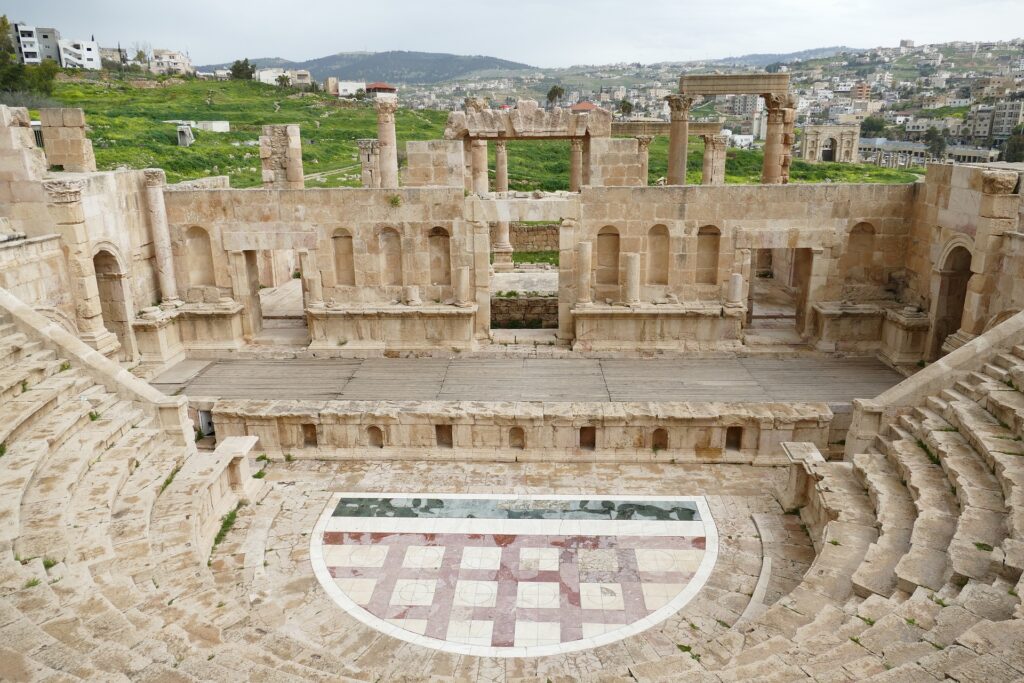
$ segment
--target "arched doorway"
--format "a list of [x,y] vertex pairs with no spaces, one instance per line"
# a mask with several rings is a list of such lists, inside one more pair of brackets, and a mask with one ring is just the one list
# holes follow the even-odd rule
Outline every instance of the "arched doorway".
[[821,149],[821,161],[828,162],[835,161],[838,147],[837,141],[833,138],[826,138],[822,144]]
[[938,271],[938,288],[934,305],[933,328],[929,358],[937,358],[941,353],[942,346],[947,337],[960,329],[968,285],[971,275],[971,266],[972,254],[965,246],[959,245],[952,248],[947,254]]
[[133,361],[134,357],[131,330],[130,302],[125,270],[113,253],[105,249],[101,249],[93,256],[93,263],[101,307],[101,311],[104,327],[116,336],[120,344],[118,359],[122,361]]

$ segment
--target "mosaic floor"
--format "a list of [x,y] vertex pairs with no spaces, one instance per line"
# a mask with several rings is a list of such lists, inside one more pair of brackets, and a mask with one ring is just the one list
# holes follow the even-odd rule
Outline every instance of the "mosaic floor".
[[617,641],[652,627],[683,608],[703,587],[718,560],[718,534],[704,497],[456,494],[425,493],[337,493],[331,498],[312,535],[310,554],[315,574],[329,596],[352,617],[384,633],[418,645],[461,654],[504,657],[541,656],[586,649]]

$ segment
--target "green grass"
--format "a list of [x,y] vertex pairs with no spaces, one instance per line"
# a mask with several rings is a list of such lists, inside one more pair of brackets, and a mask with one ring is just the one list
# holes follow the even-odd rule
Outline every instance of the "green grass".
[[[106,83],[57,83],[52,97],[64,106],[84,108],[99,169],[163,167],[170,183],[216,175],[229,175],[232,187],[255,187],[261,184],[258,138],[263,124],[297,123],[301,126],[305,174],[329,173],[306,181],[307,188],[360,186],[357,139],[376,137],[376,114],[371,104],[340,103],[335,99],[318,93],[299,96],[275,86],[243,81],[211,82],[192,80],[162,88],[140,89],[118,81]],[[508,142],[509,185],[511,190],[568,190],[570,152],[568,140]],[[915,173],[863,164],[809,163],[793,160],[790,182],[838,182],[905,183],[917,179]],[[401,158],[407,141],[442,139],[447,112],[400,109],[396,116],[396,130]],[[760,183],[762,152],[732,149],[727,153],[726,182],[733,184]],[[216,133],[194,130],[195,142],[190,148],[177,147],[176,124],[163,122],[171,120],[229,120],[231,133]],[[667,174],[667,137],[654,138],[650,148],[650,184]],[[703,149],[700,138],[690,138],[687,183],[700,183]],[[494,146],[489,150],[493,163]]]
[[512,259],[514,263],[543,264],[548,264],[556,266],[559,264],[559,252],[553,250],[549,251],[523,252],[514,252]]
[[237,518],[238,510],[244,505],[244,501],[239,501],[235,508],[222,517],[221,525],[214,539],[210,554],[212,555],[216,548],[224,539],[233,527]]

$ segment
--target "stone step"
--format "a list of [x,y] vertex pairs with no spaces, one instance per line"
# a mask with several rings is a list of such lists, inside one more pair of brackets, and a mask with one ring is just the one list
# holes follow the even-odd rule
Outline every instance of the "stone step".
[[865,486],[874,507],[880,533],[878,540],[867,551],[864,561],[854,573],[852,578],[854,591],[858,596],[866,598],[873,593],[889,597],[896,588],[896,577],[894,571],[897,562],[909,549],[911,532],[916,515],[916,509],[906,488],[899,480],[884,454],[859,454],[853,457],[854,470]]
[[32,426],[48,417],[49,411],[93,385],[91,379],[80,376],[74,369],[48,378],[16,397],[0,402],[0,443],[11,444],[22,437]]
[[0,401],[8,400],[17,396],[41,381],[59,371],[63,362],[56,360],[55,352],[47,350],[40,350],[30,354],[16,363],[6,367],[0,368]]

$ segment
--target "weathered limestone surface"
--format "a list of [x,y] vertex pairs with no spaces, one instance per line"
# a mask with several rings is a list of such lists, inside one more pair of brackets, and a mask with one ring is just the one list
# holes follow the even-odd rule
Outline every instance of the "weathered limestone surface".
[[96,172],[96,163],[91,141],[86,137],[86,123],[83,110],[75,108],[41,108],[40,119],[44,145],[48,165],[58,167],[69,172]]
[[304,187],[304,180],[300,132],[297,123],[288,125],[264,125],[260,141],[260,155],[264,188],[296,189]]

